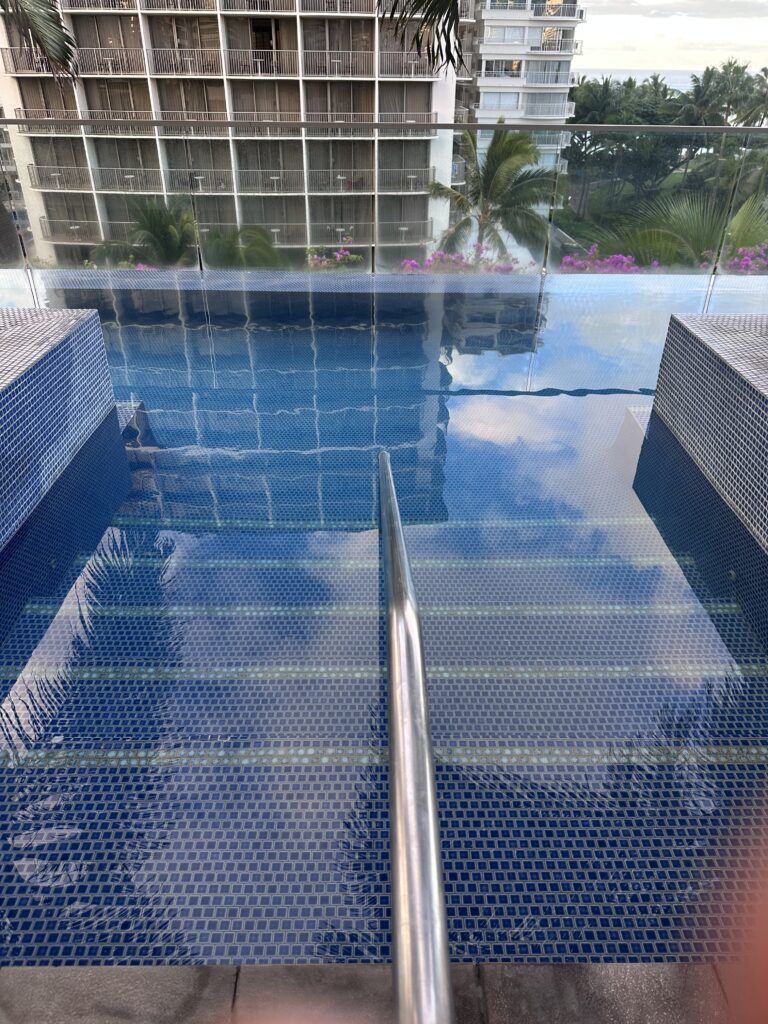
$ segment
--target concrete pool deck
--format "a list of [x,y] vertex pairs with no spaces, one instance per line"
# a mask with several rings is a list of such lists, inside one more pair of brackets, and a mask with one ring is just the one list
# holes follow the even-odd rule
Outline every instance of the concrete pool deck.
[[[315,966],[7,968],[0,969],[0,1024],[231,1024],[394,1024],[390,968],[386,965],[319,965]],[[453,965],[456,1024],[727,1024],[728,1008],[714,967],[704,964],[466,965]]]

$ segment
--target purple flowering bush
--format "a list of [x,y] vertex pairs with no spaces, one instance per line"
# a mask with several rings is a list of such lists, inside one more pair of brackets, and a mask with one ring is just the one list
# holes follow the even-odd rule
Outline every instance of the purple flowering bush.
[[[354,254],[348,249],[341,246],[328,255],[324,248],[317,249],[311,248],[307,250],[307,266],[312,270],[344,269],[362,264],[364,260],[362,255]],[[354,240],[350,237],[345,235],[343,242],[348,244]]]
[[442,250],[437,250],[425,259],[422,265],[417,259],[405,259],[401,261],[400,268],[404,273],[473,273],[480,272],[500,274],[512,274],[533,268],[536,265],[532,262],[524,268],[516,258],[508,257],[502,261],[493,258],[488,247],[477,243],[472,248],[471,255],[468,256],[462,253],[448,253]]
[[[719,267],[721,272],[727,273],[751,275],[768,274],[768,242],[750,247],[725,247],[721,255]],[[715,253],[707,254],[708,258],[700,265],[700,269],[707,270],[712,268]]]
[[565,255],[561,261],[560,268],[561,272],[570,273],[627,274],[647,273],[659,269],[659,260],[653,260],[648,267],[637,264],[634,256],[617,253],[604,256],[599,255],[597,242],[590,247],[585,255]]

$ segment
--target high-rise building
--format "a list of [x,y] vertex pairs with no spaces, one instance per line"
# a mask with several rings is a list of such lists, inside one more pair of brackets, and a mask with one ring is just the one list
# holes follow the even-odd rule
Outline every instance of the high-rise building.
[[574,79],[571,69],[572,58],[580,49],[580,41],[575,39],[575,30],[585,17],[585,8],[572,0],[485,0],[477,9],[477,37],[475,57],[476,119],[479,123],[494,125],[501,119],[534,127],[542,165],[552,165],[557,161],[563,133],[547,131],[547,124],[562,122],[573,114],[573,104],[568,101],[569,88]]
[[[419,257],[449,222],[447,204],[429,198],[431,180],[449,181],[460,162],[453,162],[453,133],[436,131],[435,123],[455,121],[457,78],[452,71],[434,71],[427,60],[401,46],[390,23],[377,15],[376,0],[60,0],[63,16],[79,50],[79,79],[74,83],[54,78],[45,59],[6,31],[0,103],[31,123],[13,131],[15,163],[38,260],[60,265],[82,265],[98,242],[127,240],[133,230],[134,195],[172,198],[190,194],[202,242],[208,233],[259,224],[294,266],[305,263],[307,247],[346,248],[381,266],[395,266],[405,257]],[[473,0],[461,0],[462,30],[470,52],[474,27]],[[377,131],[367,126],[377,120],[387,126]]]

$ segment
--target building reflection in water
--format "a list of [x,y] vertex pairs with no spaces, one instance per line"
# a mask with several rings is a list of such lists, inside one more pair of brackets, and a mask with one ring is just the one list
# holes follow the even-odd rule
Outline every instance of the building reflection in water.
[[536,347],[539,292],[516,294],[367,294],[129,291],[69,292],[51,295],[53,304],[97,307],[102,318],[117,397],[142,404],[142,432],[133,445],[132,463],[139,476],[135,490],[135,514],[216,522],[239,517],[272,523],[304,521],[335,527],[368,527],[377,521],[377,451],[390,450],[402,515],[411,522],[439,522],[446,518],[443,488],[452,353],[520,354]]

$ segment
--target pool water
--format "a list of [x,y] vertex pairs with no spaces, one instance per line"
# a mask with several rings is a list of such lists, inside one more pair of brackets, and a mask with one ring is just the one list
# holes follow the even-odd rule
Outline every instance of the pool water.
[[3,964],[379,961],[390,957],[386,680],[377,517],[376,452],[389,449],[423,618],[452,954],[456,960],[670,960],[718,958],[727,947],[721,907],[738,902],[749,876],[740,836],[760,811],[768,755],[765,627],[761,597],[744,588],[733,566],[760,556],[649,411],[669,311],[701,308],[702,292],[674,288],[642,320],[610,282],[600,320],[583,285],[491,295],[294,293],[245,296],[92,296],[101,311],[118,407],[2,556],[1,865]]

